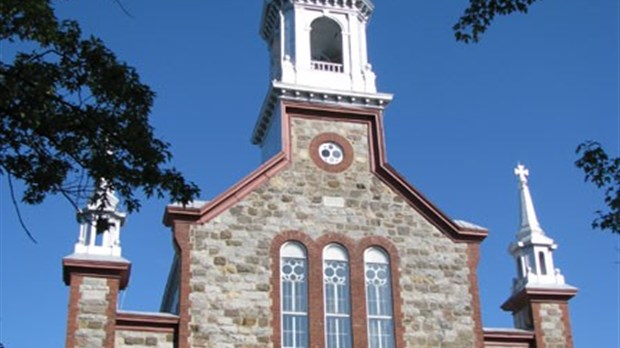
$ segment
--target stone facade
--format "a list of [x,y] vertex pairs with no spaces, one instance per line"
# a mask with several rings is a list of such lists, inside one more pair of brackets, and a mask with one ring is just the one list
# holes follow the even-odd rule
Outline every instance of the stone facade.
[[75,343],[74,347],[80,348],[103,347],[108,344],[107,329],[113,319],[110,315],[110,307],[115,308],[116,300],[116,293],[112,293],[111,283],[116,281],[103,278],[85,277],[76,277],[75,281],[80,283],[75,285],[78,292],[79,299],[77,301],[77,327],[75,333]]
[[[476,347],[475,320],[468,262],[467,244],[455,242],[441,232],[370,171],[369,127],[361,123],[328,121],[294,116],[291,121],[291,163],[287,168],[256,189],[231,208],[204,224],[192,226],[190,230],[191,260],[190,299],[190,347],[274,347],[272,302],[274,298],[272,279],[274,271],[270,250],[273,238],[287,231],[299,231],[314,241],[326,235],[340,235],[355,242],[369,236],[386,238],[399,253],[398,276],[400,297],[393,300],[402,302],[402,321],[406,346],[425,347]],[[309,145],[313,138],[323,133],[336,133],[352,144],[354,160],[349,168],[339,173],[329,173],[318,168],[310,158]]]
[[115,339],[115,348],[140,348],[144,347],[155,348],[174,348],[174,335],[170,333],[146,332],[134,331],[120,330],[116,332]]
[[564,348],[571,347],[573,343],[568,340],[570,336],[570,329],[566,327],[566,323],[564,319],[568,317],[568,313],[565,313],[566,307],[558,303],[542,303],[535,306],[536,307],[537,315],[540,321],[539,325],[542,332],[542,339],[545,348]]

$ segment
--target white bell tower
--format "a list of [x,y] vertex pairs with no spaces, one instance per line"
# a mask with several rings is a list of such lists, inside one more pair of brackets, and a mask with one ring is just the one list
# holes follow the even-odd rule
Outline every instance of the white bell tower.
[[375,82],[376,77],[368,58],[367,50],[366,27],[375,7],[370,0],[265,0],[260,30],[261,37],[266,41],[270,55],[270,73],[271,83],[252,136],[252,142],[263,148],[263,159],[266,160],[280,149],[279,114],[279,105],[281,100],[288,100],[360,108],[384,109],[392,99],[392,94],[378,93]]
[[520,228],[517,236],[517,240],[510,245],[509,250],[517,263],[517,278],[515,278],[513,286],[513,292],[517,292],[527,286],[561,286],[565,285],[565,280],[559,269],[554,266],[553,252],[557,247],[554,241],[546,235],[541,227],[537,218],[528,184],[529,171],[523,165],[519,164],[515,170],[515,174],[518,178],[519,185],[520,205]]

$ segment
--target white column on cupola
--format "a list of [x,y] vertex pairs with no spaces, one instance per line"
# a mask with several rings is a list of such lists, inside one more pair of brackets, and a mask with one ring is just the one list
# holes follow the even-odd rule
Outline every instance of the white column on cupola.
[[554,267],[553,252],[557,247],[552,239],[546,236],[538,221],[528,183],[529,170],[525,168],[522,164],[519,164],[514,172],[518,178],[518,182],[520,201],[520,228],[515,242],[511,243],[509,251],[514,258],[517,264],[517,276],[513,283],[513,292],[515,293],[521,290],[525,287],[549,287],[562,286],[566,283],[559,269]]
[[[98,186],[99,192],[104,192],[104,196],[96,202],[90,204],[82,210],[78,212],[80,224],[79,236],[74,248],[74,253],[78,255],[91,255],[121,257],[121,253],[120,232],[126,218],[126,214],[118,211],[118,206],[119,200],[111,189],[107,188],[104,181],[100,180]],[[99,206],[103,203],[103,209]]]

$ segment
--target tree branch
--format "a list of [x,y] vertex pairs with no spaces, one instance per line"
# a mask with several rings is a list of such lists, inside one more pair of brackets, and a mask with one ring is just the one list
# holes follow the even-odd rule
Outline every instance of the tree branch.
[[128,17],[133,19],[134,17],[125,7],[120,1],[121,0],[113,0],[113,2],[117,4],[121,9]]
[[38,244],[37,240],[34,238],[32,234],[28,228],[25,224],[23,219],[17,202],[15,198],[14,188],[13,187],[12,178],[11,174],[7,170],[7,175],[10,192],[12,203],[15,209],[18,220],[22,228],[25,232],[29,238],[34,244]]

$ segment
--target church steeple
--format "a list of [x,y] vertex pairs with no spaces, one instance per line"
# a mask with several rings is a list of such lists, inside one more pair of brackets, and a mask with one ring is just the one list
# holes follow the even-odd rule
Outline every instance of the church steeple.
[[513,287],[513,292],[518,292],[523,288],[529,286],[561,286],[565,284],[564,278],[561,274],[559,269],[556,269],[554,265],[553,252],[557,247],[554,241],[546,235],[541,227],[536,214],[528,183],[529,171],[520,163],[514,171],[518,179],[520,202],[520,226],[517,236],[517,240],[510,245],[509,250],[517,262],[517,277],[514,282]]
[[342,107],[384,109],[392,99],[392,94],[378,93],[375,82],[376,77],[372,69],[367,52],[366,27],[375,7],[370,0],[265,0],[260,30],[261,35],[267,44],[270,55],[270,73],[271,83],[252,136],[252,142],[263,148],[263,159],[266,160],[279,151],[281,144],[279,125],[280,101],[285,100]]
[[568,308],[568,301],[577,293],[577,289],[565,283],[564,277],[554,264],[553,251],[558,247],[553,240],[546,235],[541,227],[537,217],[529,187],[528,181],[529,171],[520,163],[514,171],[518,179],[520,202],[520,226],[514,242],[510,244],[509,251],[516,261],[517,267],[517,277],[513,280],[512,293],[509,299],[502,305],[502,309],[512,312],[516,329],[533,331],[535,335],[536,347],[548,347],[547,341],[557,342],[557,346],[568,347],[573,347]]

